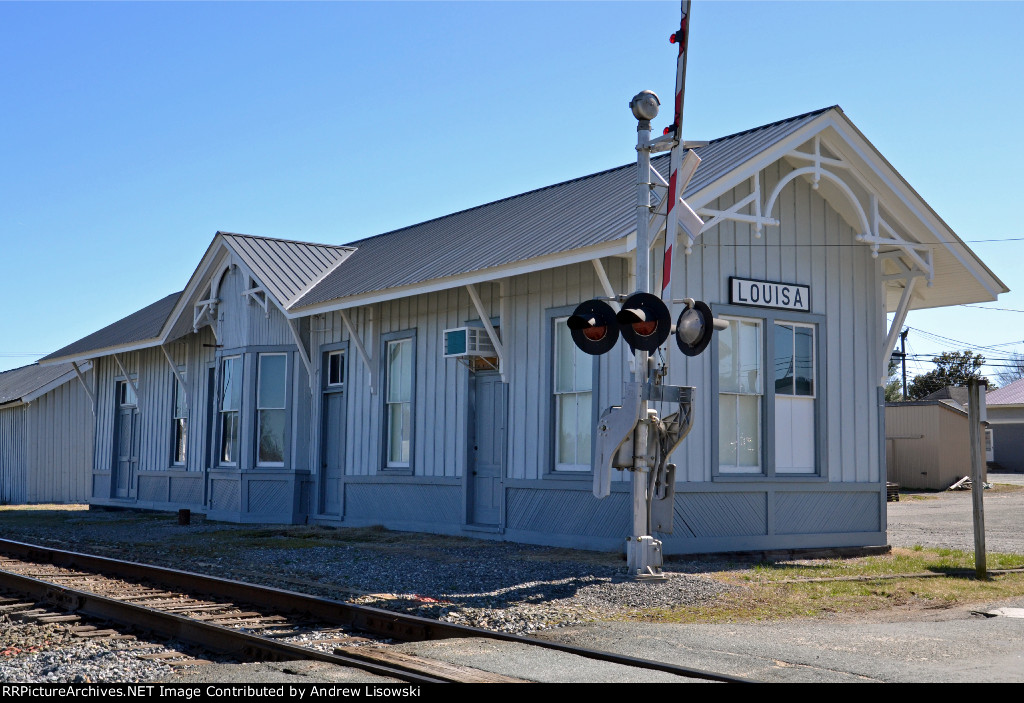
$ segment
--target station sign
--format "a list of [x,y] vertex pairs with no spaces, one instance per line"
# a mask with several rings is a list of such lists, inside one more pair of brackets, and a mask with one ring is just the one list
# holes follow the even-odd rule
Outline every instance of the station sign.
[[806,312],[810,310],[810,286],[791,283],[775,282],[730,277],[730,304],[782,309]]

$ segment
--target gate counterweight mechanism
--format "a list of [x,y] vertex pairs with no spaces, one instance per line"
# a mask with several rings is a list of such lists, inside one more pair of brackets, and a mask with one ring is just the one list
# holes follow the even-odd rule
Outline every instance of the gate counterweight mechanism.
[[[632,533],[626,540],[628,574],[636,579],[664,579],[661,542],[650,535],[655,531],[671,534],[674,511],[675,465],[668,461],[694,425],[694,388],[663,384],[668,369],[653,356],[673,334],[680,351],[688,357],[699,356],[709,345],[714,331],[727,329],[727,321],[715,319],[708,304],[688,298],[677,302],[685,305],[673,326],[668,305],[651,291],[650,250],[661,229],[651,232],[651,191],[665,181],[652,175],[650,153],[671,149],[670,180],[664,194],[666,203],[663,297],[670,291],[671,252],[680,228],[692,241],[703,222],[680,197],[701,160],[691,150],[683,157],[682,112],[690,2],[682,0],[680,29],[670,40],[679,45],[674,120],[663,136],[651,141],[651,122],[658,114],[660,101],[654,92],[646,90],[636,95],[629,105],[638,122],[637,218],[635,272],[639,290],[628,296],[618,296],[622,309],[617,313],[600,298],[581,303],[566,321],[575,345],[589,355],[600,355],[612,350],[621,334],[635,356],[633,379],[623,384],[622,404],[608,408],[597,421],[593,458],[594,494],[598,499],[609,496],[613,469],[632,471]],[[670,405],[670,411],[662,418],[651,402]]]

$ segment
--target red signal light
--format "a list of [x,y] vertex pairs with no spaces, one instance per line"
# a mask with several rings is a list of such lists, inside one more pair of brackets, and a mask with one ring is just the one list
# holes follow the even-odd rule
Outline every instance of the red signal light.
[[636,334],[644,337],[648,337],[653,334],[657,330],[658,324],[656,320],[650,321],[642,321],[633,323],[632,328]]
[[670,44],[675,44],[677,40],[676,38],[676,34],[674,33],[671,35],[669,40]]
[[602,340],[606,335],[608,330],[608,326],[593,326],[582,330],[583,335],[589,340],[596,342]]

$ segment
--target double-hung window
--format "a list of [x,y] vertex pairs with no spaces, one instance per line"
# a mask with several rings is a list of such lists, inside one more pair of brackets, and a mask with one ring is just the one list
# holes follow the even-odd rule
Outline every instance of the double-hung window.
[[173,382],[172,437],[171,463],[175,466],[184,466],[187,462],[188,414],[188,409],[186,399],[186,392],[176,375]]
[[220,407],[220,418],[219,465],[237,466],[239,461],[240,439],[240,413],[241,409],[243,360],[241,356],[224,357],[221,362]]
[[287,385],[287,355],[283,353],[260,353],[258,357],[257,386],[256,401],[257,406],[256,429],[257,444],[256,449],[256,462],[258,466],[283,466],[285,459],[287,409],[286,411]]
[[591,455],[593,419],[593,390],[594,358],[578,349],[573,342],[566,324],[566,316],[553,319],[554,333],[553,385],[555,429],[555,470],[561,472],[591,471]]
[[761,455],[762,402],[763,396],[762,361],[762,324],[760,320],[732,319],[728,329],[718,333],[719,399],[719,473],[758,474],[762,472]]
[[387,341],[385,347],[385,372],[386,376],[385,403],[385,468],[410,468],[413,424],[413,414],[412,410],[414,381],[414,337],[406,337]]

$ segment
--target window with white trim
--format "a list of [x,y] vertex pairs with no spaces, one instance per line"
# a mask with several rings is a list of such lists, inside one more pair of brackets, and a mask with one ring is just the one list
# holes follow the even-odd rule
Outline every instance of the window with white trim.
[[345,370],[344,363],[344,352],[340,351],[329,352],[327,358],[327,387],[339,387],[344,385],[344,374]]
[[719,400],[719,473],[750,474],[761,473],[761,443],[763,382],[762,375],[762,324],[759,320],[731,319],[729,329],[717,333],[719,376],[718,380]]
[[239,460],[240,440],[240,418],[242,391],[243,360],[241,356],[232,356],[221,359],[220,402],[220,412],[219,465],[237,466]]
[[593,412],[593,381],[594,357],[579,350],[573,342],[566,323],[567,317],[554,318],[553,386],[555,427],[555,470],[563,472],[591,471],[592,432],[594,423]]
[[386,467],[405,468],[410,466],[412,427],[413,354],[413,338],[404,338],[386,342],[386,391],[385,398],[386,448]]
[[188,416],[188,409],[186,399],[186,392],[176,375],[173,381],[172,431],[171,463],[175,466],[184,466],[187,462]]
[[256,405],[256,466],[284,466],[286,447],[287,395],[287,355],[283,353],[260,353],[258,359]]

